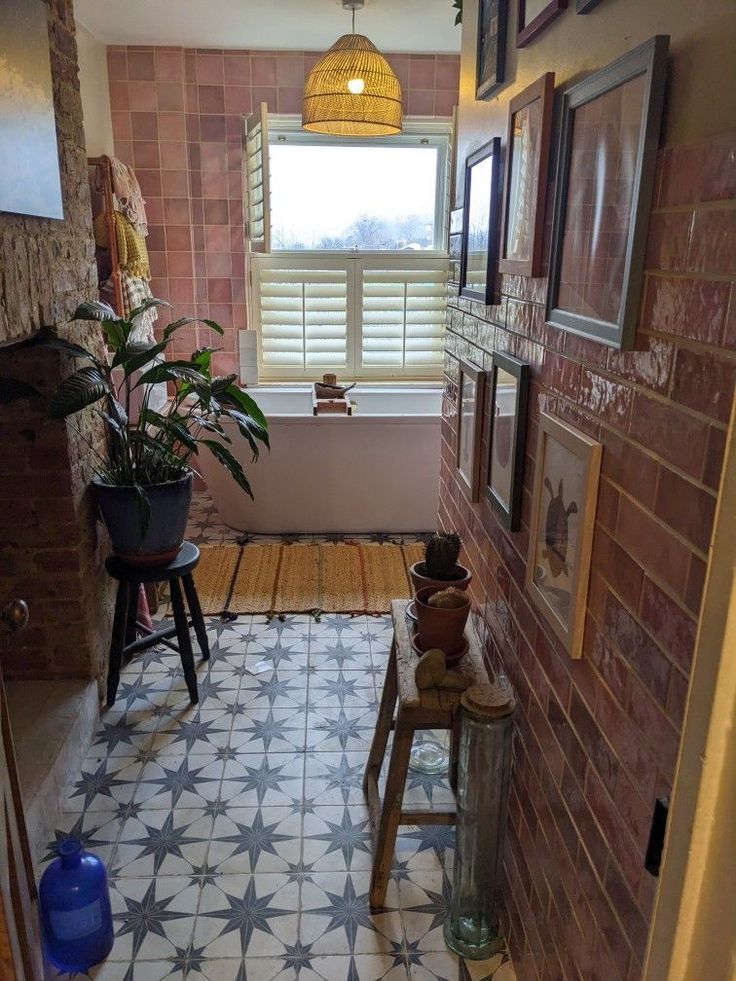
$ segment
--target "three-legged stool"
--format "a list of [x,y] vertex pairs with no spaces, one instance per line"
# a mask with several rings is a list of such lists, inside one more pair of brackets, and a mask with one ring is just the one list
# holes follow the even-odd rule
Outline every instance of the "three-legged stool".
[[[364,776],[363,788],[368,807],[373,839],[373,864],[369,898],[371,908],[380,908],[384,902],[399,825],[436,824],[455,824],[456,810],[404,810],[402,804],[414,732],[426,729],[446,729],[452,732],[450,778],[454,790],[456,753],[456,719],[461,693],[437,689],[419,690],[416,685],[415,676],[417,656],[412,647],[409,626],[405,617],[408,600],[393,600],[391,606],[394,634],[381,700],[377,725]],[[481,647],[473,629],[469,626],[466,630],[469,647],[468,653],[454,669],[464,674],[471,684],[486,682],[488,678]],[[378,782],[389,736],[392,729],[394,734],[384,798],[381,803]],[[393,715],[398,701],[395,722]]]
[[[132,655],[161,643],[169,644],[169,638],[176,636],[184,674],[192,705],[198,703],[198,690],[190,632],[190,624],[182,594],[182,585],[191,616],[191,620],[204,661],[210,658],[205,624],[192,574],[199,561],[200,551],[192,542],[184,542],[175,558],[166,565],[152,567],[132,565],[113,555],[106,560],[107,571],[118,583],[107,679],[107,707],[112,706],[115,701],[123,657]],[[175,625],[148,632],[141,639],[136,639],[136,620],[139,584],[169,582],[174,621]]]

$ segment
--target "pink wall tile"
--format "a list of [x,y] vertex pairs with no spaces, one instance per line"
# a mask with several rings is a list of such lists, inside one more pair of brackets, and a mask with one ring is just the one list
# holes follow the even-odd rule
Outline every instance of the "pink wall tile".
[[156,96],[156,88],[155,83],[147,81],[128,81],[129,105],[132,111],[156,111],[158,107]]
[[121,50],[120,49],[108,48],[107,55],[108,77],[110,81],[127,80],[128,76],[127,65],[127,53],[125,49]]
[[235,85],[244,84],[249,86],[251,81],[251,60],[249,52],[238,52],[230,51],[225,53],[224,62],[224,76],[226,85]]
[[277,61],[276,57],[264,57],[255,55],[251,59],[251,84],[254,86],[277,86]]
[[177,112],[159,112],[158,119],[159,141],[184,141],[185,137],[185,117],[183,113]]
[[[302,54],[290,54],[282,53],[277,56],[276,63],[276,83],[278,87],[303,87],[305,78],[304,59]],[[271,84],[269,83],[261,83],[259,80],[258,84]]]
[[225,114],[225,90],[224,85],[198,85],[199,113]]
[[128,85],[127,81],[119,81],[111,80],[109,85],[111,110],[128,110],[130,103]]
[[158,109],[162,111],[184,111],[184,89],[182,84],[178,82],[167,82],[160,82],[156,83],[157,101]]
[[160,143],[160,158],[161,166],[166,169],[186,169],[188,165],[186,143],[182,141],[173,141]]
[[284,87],[279,87],[277,91],[277,112],[288,114],[295,113],[301,113],[302,109],[303,87],[290,88]]
[[154,55],[153,51],[139,51],[129,50],[127,55],[128,71],[128,78],[132,80],[151,81],[155,78]]
[[197,80],[199,84],[224,84],[224,58],[223,54],[217,53],[207,53],[197,52],[196,61]]
[[226,113],[231,114],[246,114],[251,112],[251,90],[248,85],[235,84],[231,85],[226,85],[224,93],[224,108]]
[[179,49],[175,50],[162,49],[160,48],[155,50],[155,78],[159,81],[179,81],[183,80],[184,74],[184,65],[183,50]]

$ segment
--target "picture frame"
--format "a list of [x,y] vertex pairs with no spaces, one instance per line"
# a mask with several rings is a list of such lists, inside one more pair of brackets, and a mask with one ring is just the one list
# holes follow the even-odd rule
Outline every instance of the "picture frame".
[[639,311],[649,218],[653,194],[666,81],[669,38],[660,34],[564,92],[554,203],[552,241],[546,314],[547,323],[620,349],[632,347]]
[[597,7],[601,0],[576,0],[576,14],[587,14]]
[[496,284],[498,268],[498,248],[500,227],[501,141],[499,137],[495,137],[467,158],[465,174],[462,241],[460,271],[460,295],[487,305],[493,303],[496,295]]
[[460,269],[462,246],[463,208],[455,208],[450,211],[449,232],[448,236],[449,268],[449,277],[448,282],[453,285],[459,285],[460,279]]
[[548,27],[567,7],[567,0],[517,0],[517,38],[516,43],[517,49],[526,46]]
[[478,15],[478,30],[476,72],[476,100],[487,99],[497,93],[506,82],[505,71],[508,11],[509,0],[479,0]]
[[548,172],[552,125],[555,75],[548,71],[510,101],[509,108],[499,258],[499,272],[534,277],[540,276],[542,271]]
[[516,532],[520,528],[527,421],[529,379],[530,365],[510,355],[494,351],[488,387],[488,433],[485,475],[485,496],[508,531]]
[[467,492],[471,503],[476,503],[479,499],[482,426],[486,376],[482,368],[465,359],[459,359],[459,368],[457,406],[457,428],[455,452],[455,460],[457,473]]
[[525,582],[526,589],[534,605],[550,626],[572,659],[581,657],[602,449],[601,444],[557,418],[541,411],[536,451],[534,485]]

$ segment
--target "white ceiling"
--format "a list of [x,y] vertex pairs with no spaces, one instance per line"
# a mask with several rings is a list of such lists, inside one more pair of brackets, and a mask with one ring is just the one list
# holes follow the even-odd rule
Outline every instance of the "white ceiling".
[[[350,29],[350,14],[342,9],[341,0],[123,0],[75,0],[76,18],[98,39],[108,44],[138,44],[220,48],[322,50]],[[366,6],[356,14],[356,31],[367,35],[381,49],[388,51],[439,52],[457,53],[460,46],[460,28],[454,26],[455,11],[450,0],[366,0]]]

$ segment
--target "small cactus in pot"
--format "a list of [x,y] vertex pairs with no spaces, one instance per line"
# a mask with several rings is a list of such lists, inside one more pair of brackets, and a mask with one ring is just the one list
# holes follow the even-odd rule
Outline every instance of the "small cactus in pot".
[[458,562],[462,542],[457,532],[438,532],[431,537],[425,547],[425,560],[414,564],[408,569],[415,593],[420,589],[427,586],[441,586],[449,584],[460,590],[467,589],[471,579],[471,573]]

